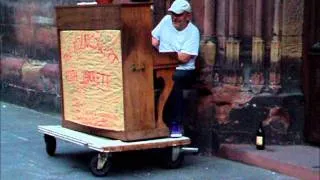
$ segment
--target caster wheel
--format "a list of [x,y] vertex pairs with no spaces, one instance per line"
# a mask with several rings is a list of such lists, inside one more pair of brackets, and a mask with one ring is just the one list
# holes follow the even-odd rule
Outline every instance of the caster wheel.
[[44,137],[45,142],[46,146],[46,151],[49,156],[53,156],[55,155],[56,147],[56,141],[55,137],[45,134]]
[[173,148],[169,148],[165,149],[164,155],[163,162],[164,167],[170,169],[174,169],[179,168],[182,164],[184,160],[184,153],[182,153],[181,148],[182,147],[171,147]]
[[110,169],[112,164],[110,158],[111,160],[111,154],[109,153],[99,153],[92,158],[90,162],[90,170],[93,175],[98,177],[102,177],[107,175]]

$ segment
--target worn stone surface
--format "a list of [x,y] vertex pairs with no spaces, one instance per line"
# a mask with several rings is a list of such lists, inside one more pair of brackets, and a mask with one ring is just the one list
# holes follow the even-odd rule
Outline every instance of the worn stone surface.
[[45,92],[49,94],[60,94],[59,90],[60,84],[60,79],[59,68],[58,64],[49,64],[42,62],[37,62],[27,61],[30,59],[25,59],[14,57],[15,58],[9,57],[2,57],[0,63],[1,61],[1,79],[2,83],[8,83],[12,86],[17,86],[20,88],[25,88],[25,91],[31,90],[41,92]]
[[283,8],[282,13],[283,11],[282,18],[282,35],[287,36],[292,36],[296,35],[301,36],[303,32],[303,21],[304,5],[304,1],[300,0],[287,0],[283,1]]
[[19,58],[11,57],[3,57],[0,62],[1,66],[1,79],[10,82],[16,82],[20,80],[22,75],[21,72],[22,67],[25,62],[25,61]]
[[289,91],[287,92],[297,91],[301,91],[301,76],[302,54],[303,47],[302,42],[302,37],[298,36],[284,36],[286,37],[282,37],[281,48],[281,82],[283,86],[283,89]]
[[[210,144],[205,146],[211,146],[218,143],[254,143],[255,133],[258,127],[259,122],[263,122],[265,128],[268,144],[303,144],[302,131],[304,120],[303,98],[302,94],[298,95],[284,94],[275,95],[267,94],[255,94],[248,92],[242,92],[240,87],[226,85],[217,87],[213,87],[210,89],[212,94],[208,94],[204,96],[199,96],[200,100],[198,104],[197,129],[198,136],[193,138],[198,139],[201,133],[207,133],[210,138],[202,139],[202,141],[210,141]],[[204,131],[203,126],[212,127],[205,130]],[[191,137],[196,136],[195,134],[191,134]]]
[[286,58],[298,60],[302,61],[302,52],[303,48],[302,41],[302,37],[300,36],[283,36],[281,39],[281,56]]

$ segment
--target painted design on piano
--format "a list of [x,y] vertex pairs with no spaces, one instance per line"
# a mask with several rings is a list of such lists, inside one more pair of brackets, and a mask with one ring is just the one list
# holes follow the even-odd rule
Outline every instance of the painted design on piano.
[[64,116],[65,120],[84,125],[97,128],[118,131],[124,131],[124,115],[123,96],[121,52],[121,32],[118,30],[74,30],[70,31],[60,31],[61,47],[61,57],[64,104]]

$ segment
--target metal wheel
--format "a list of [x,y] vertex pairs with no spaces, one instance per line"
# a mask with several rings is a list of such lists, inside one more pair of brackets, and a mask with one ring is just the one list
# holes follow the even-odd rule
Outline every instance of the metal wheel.
[[181,147],[171,147],[173,148],[169,148],[165,149],[164,158],[163,157],[164,163],[165,168],[172,169],[174,169],[179,168],[182,164],[184,160],[184,153],[182,151]]
[[56,147],[56,141],[55,137],[45,134],[44,137],[45,142],[46,146],[46,151],[48,155],[53,156],[55,155]]
[[111,157],[111,153],[99,153],[96,155],[91,159],[89,167],[90,167],[90,170],[94,176],[101,177],[106,176],[110,169],[112,164],[110,159]]

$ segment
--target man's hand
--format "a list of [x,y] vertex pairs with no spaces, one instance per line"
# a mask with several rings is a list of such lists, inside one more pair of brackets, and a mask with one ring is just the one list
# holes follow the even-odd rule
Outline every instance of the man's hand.
[[182,63],[186,63],[190,61],[188,60],[191,60],[194,56],[195,55],[190,55],[185,53],[179,52],[177,52],[178,60]]
[[[179,52],[177,52],[177,57],[178,61],[184,64],[185,63],[189,62],[189,60],[191,60],[194,56],[195,55],[190,55],[185,53]],[[159,49],[160,41],[157,39],[153,37],[152,38],[152,44],[155,48]]]
[[159,40],[153,37],[152,38],[152,45],[158,49],[159,49],[159,44],[160,44]]

